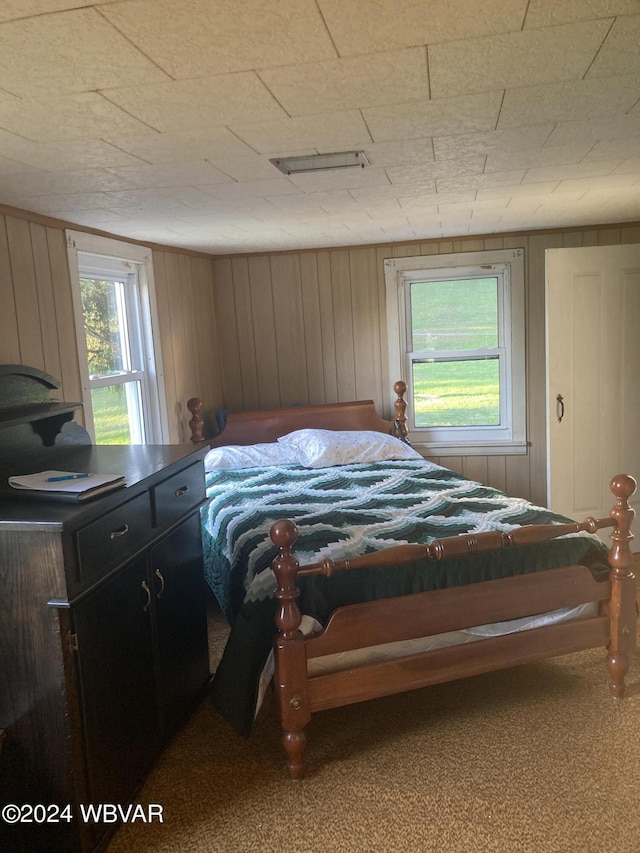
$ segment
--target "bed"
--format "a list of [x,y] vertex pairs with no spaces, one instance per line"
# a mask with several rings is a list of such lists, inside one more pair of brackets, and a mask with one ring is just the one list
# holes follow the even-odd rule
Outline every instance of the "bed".
[[[273,681],[290,775],[297,780],[305,775],[306,728],[314,712],[593,647],[606,649],[610,694],[621,699],[636,638],[637,610],[630,527],[634,514],[628,503],[637,483],[622,473],[610,482],[615,503],[608,517],[574,522],[424,460],[406,442],[405,385],[397,382],[393,420],[380,419],[371,400],[230,415],[222,432],[209,442],[206,505],[201,509],[206,578],[231,624],[229,639],[213,681],[213,703],[237,730],[248,735],[266,685],[273,651]],[[193,442],[204,441],[200,400],[189,400]],[[613,546],[607,547],[597,533],[607,529]]]

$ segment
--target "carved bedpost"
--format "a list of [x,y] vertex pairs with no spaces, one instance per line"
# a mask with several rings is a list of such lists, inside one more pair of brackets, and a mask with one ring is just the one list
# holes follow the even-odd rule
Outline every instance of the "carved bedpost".
[[290,552],[299,534],[293,521],[283,520],[274,523],[270,530],[271,539],[279,549],[279,554],[271,564],[277,580],[276,597],[279,603],[275,621],[278,632],[274,642],[275,658],[275,689],[283,732],[282,741],[288,756],[289,774],[294,779],[302,779],[305,773],[304,756],[306,737],[304,729],[311,717],[308,689],[306,655],[303,636],[300,631],[301,615],[297,601],[299,594],[296,584],[299,563]]
[[189,426],[191,430],[191,442],[195,444],[204,442],[204,437],[203,433],[204,427],[204,421],[201,415],[203,404],[200,398],[194,397],[187,400],[187,408],[192,413],[192,417],[189,422]]
[[394,408],[395,412],[394,425],[397,434],[400,439],[407,441],[408,429],[406,425],[406,413],[407,403],[404,398],[407,388],[406,382],[400,380],[395,382],[393,389],[398,398],[394,401]]
[[628,475],[618,475],[611,480],[610,488],[616,498],[616,504],[609,513],[616,523],[612,536],[613,545],[609,553],[609,563],[611,567],[611,596],[610,605],[611,637],[607,662],[610,679],[610,694],[616,698],[622,698],[625,690],[624,680],[630,664],[630,653],[635,649],[637,628],[636,579],[632,570],[633,560],[630,543],[634,537],[629,531],[636,512],[627,503],[636,490],[636,481]]

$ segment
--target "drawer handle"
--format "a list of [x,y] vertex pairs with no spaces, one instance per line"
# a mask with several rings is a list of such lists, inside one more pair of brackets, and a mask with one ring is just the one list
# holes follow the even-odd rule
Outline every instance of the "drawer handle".
[[109,536],[111,540],[118,538],[126,534],[129,530],[129,526],[125,523],[122,527],[118,529],[111,532]]
[[151,602],[151,592],[147,583],[144,579],[141,584],[142,588],[146,592],[147,598],[145,605],[143,607],[143,612],[147,612],[150,606]]
[[187,488],[189,487],[185,485],[175,491],[175,495],[176,497],[180,497],[187,493],[189,489]]
[[163,576],[160,570],[156,568],[155,573],[156,577],[157,576],[161,583],[160,589],[157,593],[157,599],[160,599],[164,591],[165,587],[165,581]]

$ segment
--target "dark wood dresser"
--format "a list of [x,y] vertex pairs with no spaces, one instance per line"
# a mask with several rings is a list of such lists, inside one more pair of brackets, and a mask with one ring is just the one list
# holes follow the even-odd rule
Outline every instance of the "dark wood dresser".
[[[0,368],[0,730],[5,731],[0,756],[0,804],[53,806],[47,815],[41,810],[29,823],[0,821],[0,850],[85,852],[103,847],[115,824],[82,820],[81,805],[128,804],[163,746],[200,699],[209,680],[205,585],[203,577],[199,508],[204,499],[204,451],[182,446],[92,446],[84,429],[70,422],[77,405],[49,401],[52,378],[38,372],[24,373],[18,383],[42,398],[17,404],[13,392],[2,395],[7,366]],[[84,503],[64,503],[23,497],[6,485],[8,475],[50,470],[124,474],[127,486]],[[7,384],[15,387],[16,375],[31,368],[15,368]],[[48,820],[69,804],[63,820]]]

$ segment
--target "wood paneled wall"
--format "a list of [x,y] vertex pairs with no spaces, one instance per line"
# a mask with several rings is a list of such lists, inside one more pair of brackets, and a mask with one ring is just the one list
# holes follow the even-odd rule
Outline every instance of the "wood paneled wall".
[[[404,243],[379,246],[213,258],[157,247],[153,253],[166,396],[172,442],[181,443],[189,440],[187,399],[200,395],[209,414],[219,405],[235,411],[294,404],[319,403],[372,398],[384,416],[391,416],[393,380],[387,373],[387,338],[383,260],[388,257],[521,247],[525,249],[527,317],[526,334],[529,453],[525,456],[444,457],[439,461],[472,477],[543,504],[546,499],[546,468],[544,274],[546,248],[640,243],[640,228],[635,225],[527,233],[500,237]],[[0,363],[24,363],[44,370],[62,381],[61,398],[80,400],[81,390],[65,237],[65,223],[0,207]]]
[[208,412],[222,404],[222,387],[220,371],[220,357],[217,342],[212,270],[212,264],[209,258],[166,251],[153,250],[153,263],[161,340],[165,389],[172,443],[188,443],[191,433],[188,424],[191,415],[186,406],[189,397],[199,396]]
[[381,246],[231,257],[214,259],[214,277],[222,371],[224,405],[231,411],[373,398],[382,414],[391,416],[393,377],[388,376],[384,258],[520,247],[525,250],[527,397],[528,454],[524,456],[493,456],[445,457],[437,461],[476,479],[544,505],[546,498],[545,287],[545,249],[640,242],[640,227],[624,226],[527,233],[499,237],[406,243]]
[[[22,363],[45,371],[61,381],[61,389],[53,396],[73,401],[81,401],[82,395],[64,223],[21,212],[8,213],[0,211],[0,363]],[[189,440],[187,398],[198,394],[208,408],[214,408],[222,402],[213,296],[212,262],[209,258],[171,251],[153,251],[153,258],[160,337],[171,443],[183,443]]]

